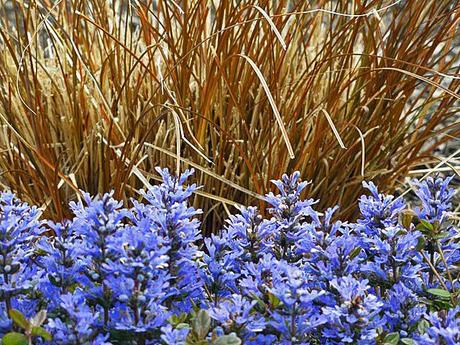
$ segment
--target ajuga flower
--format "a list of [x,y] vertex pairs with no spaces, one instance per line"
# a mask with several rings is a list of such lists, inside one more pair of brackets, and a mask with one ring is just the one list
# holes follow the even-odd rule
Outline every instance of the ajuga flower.
[[324,307],[323,310],[324,317],[327,321],[321,337],[325,338],[328,343],[339,344],[343,343],[360,344],[371,344],[375,343],[377,336],[377,328],[385,324],[380,315],[383,303],[373,294],[367,280],[358,280],[350,276],[334,279],[330,282],[331,288],[331,292],[335,294],[337,303],[333,306]]
[[162,335],[161,333],[161,339],[165,344],[172,345],[181,345],[185,344],[186,338],[189,332],[189,329],[187,328],[173,329],[172,325],[167,325],[161,328]]
[[359,201],[359,207],[362,217],[358,222],[359,226],[363,229],[364,232],[372,234],[378,234],[378,229],[383,229],[387,227],[394,226],[397,224],[399,214],[405,207],[405,203],[403,199],[399,198],[395,199],[393,196],[380,194],[376,186],[371,182],[367,183],[363,181],[363,186],[371,192],[371,196],[362,195]]
[[136,204],[136,210],[137,224],[147,223],[150,230],[156,232],[162,239],[163,245],[168,247],[167,253],[168,257],[167,264],[169,277],[171,281],[169,295],[171,306],[176,305],[190,310],[192,300],[200,300],[202,293],[200,280],[195,278],[199,276],[198,268],[195,259],[201,255],[198,250],[197,242],[201,237],[199,228],[200,222],[194,217],[202,212],[188,205],[188,198],[197,188],[195,184],[187,186],[184,185],[189,176],[193,174],[193,170],[188,170],[178,177],[171,176],[168,170],[157,168],[157,172],[163,177],[163,183],[152,188],[147,192],[142,194],[149,204],[143,206]]
[[432,345],[439,344],[454,345],[460,343],[460,307],[457,307],[447,311],[432,312],[425,316],[428,322],[428,326],[423,334],[417,340],[420,345]]
[[27,204],[20,201],[10,192],[5,192],[0,194],[0,321],[0,332],[5,332],[13,325],[7,318],[9,311],[13,308],[19,309],[25,314],[30,316],[35,313],[36,302],[24,296],[28,292],[33,293],[37,281],[43,272],[39,267],[33,265],[31,258],[33,251],[33,243],[37,237],[39,231],[38,211],[36,207],[31,207]]
[[62,309],[62,314],[60,318],[50,319],[47,326],[48,330],[53,334],[53,343],[58,344],[94,344],[103,345],[109,336],[102,333],[100,326],[102,319],[101,312],[96,311],[87,304],[85,296],[81,290],[78,289],[71,293],[64,294],[59,297],[60,305]]
[[198,186],[185,184],[193,171],[187,171],[177,178],[164,169],[157,169],[163,182],[142,193],[145,202],[131,200],[131,208],[126,208],[109,193],[98,197],[83,194],[83,201],[71,203],[75,218],[57,223],[38,220],[38,210],[21,202],[8,192],[0,194],[0,336],[13,330],[13,323],[9,311],[17,308],[28,319],[44,308],[49,315],[43,326],[54,337],[50,343],[36,336],[36,343],[88,345],[93,344],[223,344],[229,341],[233,344],[359,344],[394,343],[396,338],[405,344],[456,344],[460,342],[460,310],[458,304],[460,253],[457,228],[448,221],[453,191],[448,186],[451,179],[429,179],[415,184],[422,205],[408,221],[405,200],[380,193],[374,183],[363,183],[371,195],[359,198],[360,215],[355,223],[333,220],[337,205],[320,213],[313,208],[316,202],[301,195],[307,185],[296,172],[274,182],[279,191],[265,196],[269,204],[268,213],[253,207],[241,207],[237,213],[229,217],[221,231],[204,239],[200,235],[199,211],[191,207],[188,200]]
[[317,202],[312,199],[304,200],[301,197],[301,193],[308,183],[300,180],[300,173],[296,172],[291,175],[283,175],[281,181],[271,181],[277,186],[280,194],[276,195],[269,193],[266,198],[271,207],[269,210],[273,217],[270,221],[272,232],[272,238],[274,239],[273,252],[277,257],[285,260],[294,261],[298,259],[296,251],[296,243],[303,238],[310,229],[310,224],[319,225],[320,223],[318,215],[312,207]]
[[429,177],[422,181],[415,180],[413,184],[417,187],[416,194],[419,198],[422,204],[422,208],[416,210],[419,218],[432,222],[436,221],[442,223],[448,215],[447,213],[451,206],[451,199],[454,193],[454,188],[449,188],[449,184],[453,178],[452,176],[445,179]]

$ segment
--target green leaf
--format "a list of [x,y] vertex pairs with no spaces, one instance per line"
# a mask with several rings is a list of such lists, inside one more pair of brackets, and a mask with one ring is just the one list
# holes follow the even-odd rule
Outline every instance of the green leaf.
[[256,294],[251,292],[250,295],[251,297],[257,301],[258,305],[264,309],[266,309],[266,305],[263,300],[260,299]]
[[41,326],[44,322],[46,320],[47,314],[46,310],[40,310],[30,321],[31,325],[34,326]]
[[359,255],[362,249],[361,247],[357,247],[355,248],[351,251],[349,255],[349,259],[352,260],[357,256]]
[[401,341],[403,344],[408,345],[414,345],[416,344],[415,341],[409,338],[402,338]]
[[168,322],[174,326],[175,325],[185,322],[188,316],[188,314],[186,313],[182,313],[179,315],[172,315],[172,316],[168,318]]
[[435,236],[434,235],[434,239],[441,239],[446,238],[450,236],[450,233],[446,231],[442,231],[444,232],[441,232]]
[[209,344],[208,340],[199,340],[191,339],[187,339],[185,343],[185,345],[209,345]]
[[43,338],[45,340],[50,341],[52,338],[51,334],[48,332],[43,328],[39,326],[33,326],[32,329],[31,334],[35,336],[39,336]]
[[200,310],[192,321],[192,326],[193,330],[200,340],[205,338],[209,332],[211,321],[211,320],[208,313],[204,310]]
[[450,292],[449,292],[445,290],[436,288],[431,288],[433,289],[428,289],[427,292],[440,298],[445,299],[450,299],[451,295]]
[[384,339],[384,344],[387,345],[397,345],[399,341],[400,338],[399,333],[395,332],[394,332],[386,335]]
[[416,248],[419,252],[420,251],[425,248],[425,246],[426,242],[424,237],[422,236],[421,235],[418,239]]
[[403,211],[402,211],[400,215],[400,222],[403,226],[405,229],[409,230],[414,218],[417,219],[416,213],[412,210],[408,209]]
[[268,293],[268,297],[270,305],[274,307],[274,308],[278,307],[281,303],[280,299],[278,297],[271,293]]
[[427,320],[423,319],[418,323],[417,328],[417,329],[420,334],[424,334],[426,330],[429,326],[429,324]]
[[234,335],[225,335],[218,338],[217,339],[214,343],[214,345],[239,345],[241,344],[241,340],[237,337]]
[[437,309],[445,310],[449,310],[453,308],[453,306],[450,300],[444,299],[438,299],[434,301],[433,300],[433,305],[437,307]]
[[30,326],[30,324],[29,322],[23,314],[19,311],[15,309],[11,309],[9,313],[10,316],[15,323],[23,329],[25,330],[29,330]]
[[434,231],[434,228],[432,224],[426,220],[422,219],[420,219],[421,224],[428,230],[432,231],[430,232]]
[[175,329],[189,329],[190,327],[190,325],[186,323],[180,323],[176,325]]
[[28,345],[28,340],[26,336],[22,334],[15,332],[11,332],[7,334],[2,338],[2,345]]

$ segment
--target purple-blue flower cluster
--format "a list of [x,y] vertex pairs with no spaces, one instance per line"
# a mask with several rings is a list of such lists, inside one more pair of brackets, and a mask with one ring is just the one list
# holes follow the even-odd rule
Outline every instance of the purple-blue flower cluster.
[[[198,211],[188,201],[198,186],[186,184],[193,170],[175,178],[165,169],[157,169],[164,182],[142,193],[143,202],[132,200],[131,208],[126,208],[109,193],[97,198],[84,194],[81,201],[72,203],[73,219],[57,223],[40,220],[38,209],[23,203],[8,191],[0,195],[0,334],[5,345],[21,327],[34,344],[367,344],[460,344],[460,307],[458,300],[460,255],[457,228],[448,221],[453,191],[449,186],[451,179],[433,178],[415,182],[416,193],[422,206],[411,211],[403,199],[381,194],[373,183],[364,183],[370,194],[359,199],[360,218],[355,222],[343,222],[335,218],[336,207],[321,212],[315,211],[316,200],[301,197],[306,186],[297,172],[274,183],[279,192],[266,195],[269,217],[263,218],[256,207],[243,208],[229,218],[221,232],[202,239]],[[47,315],[36,328],[31,327],[40,315]]]

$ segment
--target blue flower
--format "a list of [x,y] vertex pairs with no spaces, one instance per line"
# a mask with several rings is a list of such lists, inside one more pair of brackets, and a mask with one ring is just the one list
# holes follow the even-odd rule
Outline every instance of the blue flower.
[[[102,322],[102,315],[97,311],[92,310],[86,302],[85,295],[78,289],[73,293],[68,293],[60,296],[60,305],[67,317],[68,322],[63,322],[61,318],[49,319],[46,327],[53,335],[53,344],[80,344],[92,341],[102,335],[102,331],[101,326]],[[105,335],[103,339],[107,339]]]
[[453,309],[447,311],[432,312],[426,315],[426,319],[429,323],[429,324],[424,333],[417,338],[418,344],[423,345],[441,344],[454,345],[460,343],[460,307],[458,306]]
[[[59,307],[59,300],[55,297],[66,293],[77,283],[89,284],[87,278],[83,274],[86,263],[80,256],[80,249],[84,244],[82,239],[75,234],[73,225],[68,220],[61,223],[47,222],[43,235],[37,243],[37,249],[41,251],[42,255],[38,257],[36,263],[46,273],[41,278],[39,282],[39,287],[44,297],[48,302],[48,308],[52,310]],[[54,232],[54,236],[49,236],[45,235],[50,231]]]
[[161,338],[165,344],[170,345],[183,345],[189,332],[189,328],[174,329],[171,325],[167,325],[161,328],[162,333]]
[[279,190],[280,194],[276,195],[270,192],[266,197],[267,202],[272,206],[269,210],[273,217],[270,221],[270,229],[272,229],[272,236],[274,243],[272,251],[278,258],[293,261],[300,259],[296,250],[296,243],[306,235],[312,226],[317,226],[321,224],[317,213],[312,206],[318,202],[312,199],[304,200],[301,197],[301,193],[309,183],[300,181],[300,174],[298,171],[290,175],[283,175],[281,181],[271,181],[276,185]]
[[265,327],[265,322],[264,318],[253,313],[252,310],[257,303],[257,300],[251,300],[238,294],[233,294],[233,295],[222,301],[215,307],[211,307],[209,311],[209,315],[223,326],[227,332],[227,334],[233,331],[244,329],[244,332],[261,332]]
[[395,199],[392,195],[384,195],[379,193],[377,187],[371,182],[363,182],[363,186],[371,192],[372,196],[367,196],[363,195],[359,200],[359,207],[362,217],[358,222],[359,226],[363,229],[363,231],[370,234],[375,234],[379,232],[377,230],[397,225],[398,220],[398,216],[405,207],[405,203],[403,199],[399,198]]
[[[7,192],[0,195],[0,336],[10,331],[13,326],[7,312],[14,307],[30,318],[44,307],[50,317],[43,325],[53,336],[52,344],[108,344],[128,340],[144,344],[184,344],[189,341],[206,341],[230,334],[238,336],[244,344],[374,344],[393,332],[422,344],[456,344],[460,342],[460,307],[451,307],[447,298],[435,299],[427,289],[447,289],[452,293],[460,288],[456,273],[460,262],[458,229],[448,222],[452,191],[448,186],[450,179],[430,179],[416,183],[422,206],[411,224],[400,224],[399,219],[405,208],[404,200],[379,193],[374,183],[364,183],[372,195],[359,198],[360,214],[357,222],[332,221],[337,206],[326,210],[322,216],[313,208],[316,202],[301,196],[307,184],[301,181],[298,172],[274,182],[280,192],[267,194],[269,218],[263,218],[256,207],[243,207],[228,219],[220,232],[204,239],[200,235],[199,211],[190,206],[189,199],[198,187],[185,183],[193,171],[187,171],[179,177],[171,176],[167,169],[157,169],[164,182],[142,193],[146,203],[131,200],[132,208],[126,208],[109,193],[99,197],[84,196],[82,202],[70,204],[75,218],[57,223],[38,220],[38,210],[23,203]],[[198,308],[206,309],[213,321],[198,333],[195,323],[190,321]]]
[[[10,192],[4,192],[0,194],[0,314],[2,319],[13,308],[17,308],[28,316],[33,315],[36,311],[37,301],[26,298],[22,299],[22,294],[31,293],[36,289],[36,282],[44,272],[38,267],[34,265],[31,257],[33,254],[33,243],[38,237],[40,230],[40,223],[38,219],[39,215],[36,207],[31,207],[27,204],[23,203]],[[1,323],[1,333],[6,332],[11,324],[4,319]]]
[[380,316],[383,304],[378,297],[372,294],[367,280],[358,280],[350,276],[341,277],[330,281],[331,291],[336,297],[336,304],[333,306],[327,306],[322,309],[324,317],[327,321],[325,328],[321,335],[327,342],[337,344],[342,342],[347,343],[370,344],[375,343],[376,337],[378,336],[377,329],[385,323]]
[[422,208],[416,210],[419,218],[424,219],[432,223],[436,221],[442,223],[446,218],[451,207],[451,199],[455,192],[454,188],[449,188],[449,184],[453,178],[452,176],[445,179],[429,177],[422,181],[415,180],[414,184],[416,187],[416,194],[422,203]]
[[[201,239],[200,228],[200,222],[194,217],[202,212],[188,205],[188,199],[198,187],[194,184],[186,186],[184,185],[189,176],[193,174],[193,170],[188,170],[178,177],[171,176],[168,170],[157,168],[157,172],[162,176],[163,183],[152,188],[147,192],[143,192],[143,196],[149,202],[145,206],[135,203],[135,220],[137,224],[147,224],[152,230],[157,232],[159,236],[163,237],[164,245],[168,247],[168,271],[171,281],[172,279],[170,298],[172,306],[179,304],[188,309],[192,307],[191,300],[201,300],[202,292],[202,282],[197,278],[199,274],[196,260],[201,254],[198,250],[196,242]],[[180,295],[182,300],[177,299]]]
[[421,303],[416,293],[401,282],[396,284],[388,291],[384,306],[386,323],[385,327],[390,332],[398,331],[403,338],[411,335],[412,330],[414,327],[424,315],[426,311],[426,306]]

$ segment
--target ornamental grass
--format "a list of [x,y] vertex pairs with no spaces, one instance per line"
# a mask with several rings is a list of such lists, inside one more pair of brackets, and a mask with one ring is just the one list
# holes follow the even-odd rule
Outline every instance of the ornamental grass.
[[433,150],[459,134],[460,128],[454,116],[457,112],[460,84],[457,76],[459,52],[455,43],[460,15],[459,3],[448,0],[408,1],[288,1],[103,1],[89,0],[59,1],[39,0],[30,2],[2,0],[0,6],[0,183],[14,191],[23,200],[38,206],[47,218],[59,221],[72,215],[68,203],[82,198],[81,189],[93,195],[114,190],[114,197],[126,204],[130,197],[139,198],[141,188],[148,189],[161,178],[154,169],[158,164],[178,172],[195,167],[197,182],[204,187],[193,195],[193,205],[204,212],[202,231],[206,234],[217,232],[236,205],[258,205],[265,216],[265,194],[271,190],[269,179],[297,169],[306,180],[314,181],[304,191],[321,202],[318,206],[343,205],[338,214],[343,219],[355,219],[358,214],[355,201],[363,193],[362,180],[372,180],[388,193],[405,182],[408,170],[433,160]]

